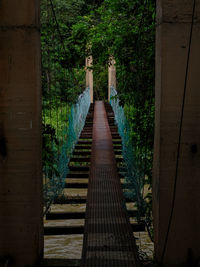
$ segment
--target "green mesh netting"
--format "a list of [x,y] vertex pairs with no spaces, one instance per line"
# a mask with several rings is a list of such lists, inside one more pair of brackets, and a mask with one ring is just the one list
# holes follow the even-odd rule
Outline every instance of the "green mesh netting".
[[117,96],[117,92],[115,88],[111,87],[111,96],[110,103],[113,109],[115,116],[115,121],[118,127],[118,130],[122,140],[122,151],[124,162],[123,169],[125,168],[125,196],[137,203],[138,211],[138,217],[144,213],[144,201],[143,197],[144,179],[144,171],[139,163],[136,158],[136,153],[132,139],[130,133],[130,126],[128,121],[125,115],[123,107],[119,105],[119,100]]
[[62,139],[62,145],[58,148],[56,144],[52,142],[53,150],[53,155],[52,155],[56,169],[53,173],[50,169],[43,165],[43,173],[45,177],[45,182],[43,191],[44,193],[44,201],[45,213],[47,212],[51,204],[55,198],[62,194],[63,190],[65,186],[66,178],[69,171],[68,164],[75,146],[79,138],[81,132],[84,126],[86,117],[90,106],[90,89],[86,87],[86,90],[79,96],[76,104],[72,105],[68,114],[66,114],[66,119],[64,127],[61,133],[62,137],[59,136],[60,141]]

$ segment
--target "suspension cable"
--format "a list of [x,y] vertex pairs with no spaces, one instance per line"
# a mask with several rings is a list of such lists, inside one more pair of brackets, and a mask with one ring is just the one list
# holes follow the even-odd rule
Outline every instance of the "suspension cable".
[[178,173],[180,161],[179,162],[180,157],[180,153],[182,134],[183,122],[185,106],[186,92],[187,88],[188,76],[189,65],[190,59],[191,49],[192,37],[193,33],[194,17],[196,4],[196,0],[194,0],[193,3],[192,18],[190,31],[189,42],[187,58],[186,69],[185,76],[184,87],[182,103],[180,119],[179,133],[178,144],[176,162],[175,177],[174,182],[173,193],[171,210],[168,224],[167,231],[164,243],[164,245],[161,257],[161,267],[163,264],[165,255],[171,227],[175,204],[177,188]]
[[67,54],[66,48],[65,48],[63,36],[62,36],[59,24],[57,18],[54,5],[52,0],[50,0],[50,3],[54,19],[56,23],[56,27],[58,31],[59,35],[62,45],[64,52]]

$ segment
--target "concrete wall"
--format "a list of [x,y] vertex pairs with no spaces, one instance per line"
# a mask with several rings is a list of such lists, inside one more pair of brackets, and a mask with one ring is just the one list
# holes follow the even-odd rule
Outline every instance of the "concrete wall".
[[90,87],[90,91],[91,103],[93,103],[94,99],[92,98],[94,98],[93,94],[94,96],[93,89],[93,70],[88,68],[93,66],[93,60],[92,56],[90,56],[86,58],[86,64],[85,62],[86,66],[86,87]]
[[115,67],[116,62],[113,56],[111,56],[109,60],[108,75],[108,101],[110,101],[110,96],[111,92],[110,90],[111,86],[115,88],[116,90],[116,65]]
[[[0,3],[0,141],[1,145],[0,154],[0,262],[0,266],[15,266],[20,267],[33,265],[42,255],[43,249],[42,226],[42,189],[41,144],[41,83],[40,85],[41,73],[39,19],[39,0],[2,0]],[[5,265],[1,259],[6,257],[13,258],[13,264],[9,265]]]
[[[166,234],[171,210],[174,186],[178,141],[185,78],[193,5],[193,0],[157,0],[157,25],[156,48],[156,112],[154,162],[153,183],[153,204],[155,235],[155,250],[157,259],[161,261]],[[199,229],[200,221],[200,1],[197,0],[195,14],[187,83],[182,132],[176,194],[174,209],[166,250],[164,257],[164,266],[197,266],[195,265],[188,265],[187,258],[196,260],[200,255],[200,233]]]

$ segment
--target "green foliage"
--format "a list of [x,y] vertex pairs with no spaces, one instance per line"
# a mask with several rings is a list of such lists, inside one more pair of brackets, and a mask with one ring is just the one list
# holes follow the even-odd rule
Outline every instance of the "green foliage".
[[55,159],[53,155],[55,154],[54,151],[54,149],[56,149],[58,144],[58,140],[56,136],[55,129],[49,124],[44,124],[42,125],[43,129],[43,149],[42,154],[44,170],[46,172],[46,176],[48,172],[48,177],[51,178],[52,178],[54,174],[59,175],[57,167],[55,163]]
[[79,16],[84,13],[85,5],[85,1],[79,0],[80,1],[70,0],[72,1],[56,0],[53,1],[56,18],[60,28],[58,29],[52,8],[49,0],[41,0],[41,35],[42,57],[42,80],[43,96],[45,100],[57,96],[62,102],[73,103],[76,101],[77,97],[85,88],[85,79],[84,62],[85,54],[84,49],[81,49],[81,42],[84,47],[85,45],[80,35],[78,37],[78,31],[73,30],[73,27]]
[[[61,0],[52,0],[56,17],[55,19],[50,0],[41,0],[41,37],[42,59],[42,82],[43,104],[43,168],[45,172],[45,176],[51,179],[54,175],[58,175],[58,167],[56,162],[55,155],[59,155],[63,140],[67,136],[63,136],[64,130],[67,126],[67,118],[70,111],[69,104],[76,102],[77,97],[85,88],[85,83],[84,56],[80,57],[78,50],[72,35],[72,29],[77,20],[77,16],[84,14],[85,6],[85,1],[81,0],[73,0],[69,1]],[[56,21],[56,19],[59,25],[59,30]]]
[[[110,55],[114,56],[116,61],[117,75],[117,90],[119,94],[120,103],[125,109],[125,113],[130,125],[135,154],[135,158],[139,164],[144,170],[144,178],[146,183],[148,183],[151,190],[152,180],[153,137],[154,135],[154,65],[155,57],[154,53],[155,47],[155,0],[105,0],[98,9],[90,13],[90,21],[89,41],[92,48],[92,54],[98,66],[108,64],[108,59]],[[146,197],[146,213],[148,224],[151,219],[151,202]]]
[[[103,99],[107,98],[107,69],[109,56],[113,55],[116,61],[117,75],[117,89],[119,96],[121,105],[124,106],[126,116],[129,121],[136,159],[144,169],[145,181],[151,188],[152,170],[153,144],[154,120],[154,74],[155,26],[155,0],[71,0],[67,1],[63,0],[53,0],[57,17],[60,27],[62,42],[53,16],[49,0],[41,0],[41,19],[42,31],[41,35],[42,49],[42,81],[44,109],[49,118],[51,108],[61,107],[67,103],[74,103],[77,97],[83,90],[85,86],[85,57],[92,54],[94,61],[93,69],[94,73],[94,92],[96,99]],[[150,194],[146,200],[146,212],[148,224],[151,220],[151,207]],[[52,128],[56,129],[55,122],[51,123],[48,121]]]
[[95,65],[95,60],[94,63],[93,71],[94,75],[94,96],[95,100],[107,100],[108,96],[107,92],[108,90],[108,69],[106,65],[98,64],[98,61]]

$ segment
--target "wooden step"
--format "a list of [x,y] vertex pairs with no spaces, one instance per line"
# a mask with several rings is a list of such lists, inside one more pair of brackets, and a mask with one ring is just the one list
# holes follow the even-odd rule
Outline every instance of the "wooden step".
[[91,167],[87,166],[71,166],[69,167],[70,171],[89,171],[89,168]]
[[112,136],[112,140],[120,140],[121,142],[121,136]]
[[[84,232],[84,227],[83,225],[80,225],[76,226],[60,226],[44,227],[44,236],[61,235],[66,235],[83,234]],[[140,232],[145,231],[145,224],[143,223],[133,223],[132,225],[131,223],[132,231],[135,232]]]
[[89,174],[87,173],[69,173],[67,176],[67,178],[72,179],[88,179],[89,178]]
[[84,144],[84,146],[80,145],[76,145],[75,148],[75,150],[91,150],[91,144],[90,146],[88,145],[85,146]]
[[120,144],[118,145],[122,144],[122,141],[121,140],[117,141],[119,140],[113,140],[113,144]]
[[44,227],[44,236],[61,235],[66,235],[83,234],[84,232],[84,226],[82,225],[78,226],[64,226],[48,227]]
[[70,163],[73,162],[90,162],[91,160],[91,158],[84,158],[78,157],[80,158],[76,157],[78,158],[73,157],[70,159]]
[[85,212],[50,212],[52,213],[47,213],[46,216],[46,220],[56,220],[73,219],[84,219],[85,217]]
[[80,189],[84,189],[88,188],[88,183],[72,183],[68,182],[66,183],[65,184],[65,188],[69,188]]
[[[54,200],[54,204],[85,204],[87,200],[87,197],[85,196],[77,196],[73,197],[59,197]],[[129,198],[125,198],[126,203],[135,203],[135,200],[133,200]]]
[[80,135],[79,139],[92,139],[92,135]]
[[90,156],[91,155],[91,151],[79,151],[81,152],[77,151],[75,151],[74,150],[73,155],[82,156]]
[[93,130],[93,125],[89,126],[91,127],[84,127],[82,130],[82,132],[92,132]]
[[111,135],[116,135],[120,136],[119,132],[113,131],[111,129]]
[[92,133],[93,127],[84,127],[82,131],[91,131]]
[[77,145],[85,145],[92,144],[92,141],[87,141],[81,140],[79,141],[78,141]]
[[88,136],[92,137],[92,132],[86,132],[88,133],[84,132],[86,133],[82,133],[81,132],[80,137],[83,136]]
[[123,162],[124,161],[123,158],[115,158],[116,160],[116,162]]
[[[73,219],[85,219],[85,212],[51,212],[46,214],[46,220],[56,220]],[[127,213],[129,217],[136,217],[138,215],[138,211],[136,210],[127,210]]]
[[40,264],[39,267],[80,267],[81,265],[81,260],[79,259],[43,259]]
[[91,131],[85,131],[85,130],[81,132],[81,135],[92,135],[92,131],[93,133],[92,129]]
[[122,151],[114,151],[115,155],[122,155]]
[[[120,150],[118,149],[122,150],[122,143],[116,143],[118,144],[113,144],[113,145],[114,150],[118,150],[116,149]],[[115,141],[114,139],[113,141]]]
[[112,132],[111,130],[111,135],[114,136],[120,136],[118,132],[114,131]]
[[87,200],[85,196],[77,196],[79,197],[74,198],[76,197],[59,197],[54,200],[54,204],[67,204],[65,205],[69,204],[71,205],[76,204],[74,205],[82,204],[86,204],[86,200]]
[[81,132],[81,136],[82,134],[85,135],[92,135],[93,131],[91,130],[92,131],[88,130],[84,130]]
[[93,131],[82,131],[80,136],[85,135],[83,136],[88,135],[92,136],[93,135]]

